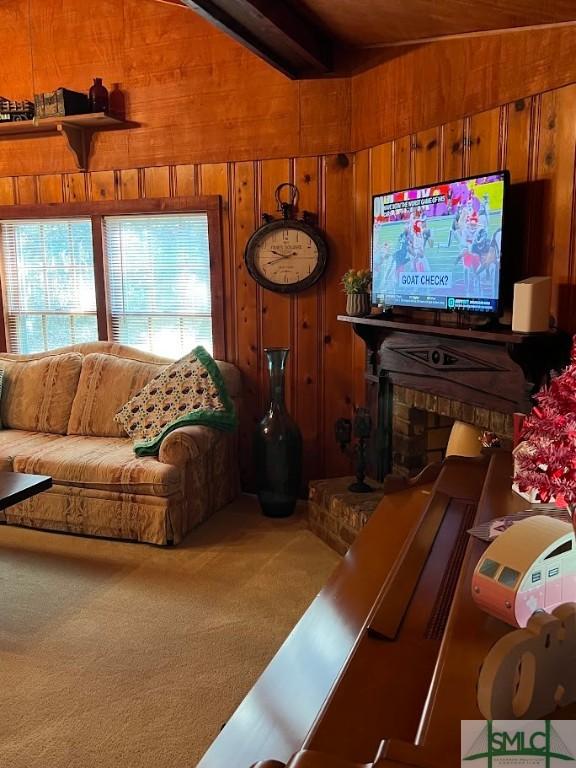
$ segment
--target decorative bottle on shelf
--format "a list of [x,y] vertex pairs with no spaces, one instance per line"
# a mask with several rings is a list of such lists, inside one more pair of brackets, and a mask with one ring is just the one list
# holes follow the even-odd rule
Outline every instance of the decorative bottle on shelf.
[[102,112],[107,113],[109,106],[109,99],[108,90],[102,85],[102,78],[94,78],[94,82],[89,91],[89,97],[91,112],[96,113]]
[[285,404],[284,391],[285,367],[289,349],[283,348],[267,348],[266,351],[270,381],[270,403],[266,414],[259,424],[254,436],[254,457],[258,497],[263,513],[271,517],[285,517],[293,513],[301,487],[302,457],[302,438],[299,428],[289,414]]

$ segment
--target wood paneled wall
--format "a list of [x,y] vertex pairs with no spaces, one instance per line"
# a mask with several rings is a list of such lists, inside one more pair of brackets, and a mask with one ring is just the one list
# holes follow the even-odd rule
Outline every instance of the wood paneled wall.
[[[124,93],[127,116],[140,126],[129,130],[95,134],[91,168],[95,171],[184,163],[229,162],[344,152],[367,148],[396,137],[504,103],[576,81],[575,27],[525,31],[373,52],[369,70],[355,75],[319,80],[291,81],[187,8],[149,0],[1,0],[0,27],[9,45],[0,60],[0,95],[12,98],[31,98],[34,92],[48,91],[61,86],[87,92],[94,76],[101,76],[108,87]],[[42,174],[74,170],[73,160],[61,136],[0,143],[0,176]]]
[[351,132],[353,150],[369,148],[391,139],[498,106],[502,104],[564,86],[576,81],[576,25],[551,29],[536,29],[484,36],[449,40],[439,43],[374,51],[371,68],[352,78],[351,104],[353,117]]
[[[0,204],[48,203],[204,194],[220,194],[223,200],[223,236],[226,330],[226,358],[238,364],[244,376],[245,390],[242,430],[242,459],[245,478],[250,476],[251,437],[254,425],[263,412],[268,390],[264,348],[268,346],[288,346],[291,350],[288,367],[287,398],[290,409],[300,424],[305,440],[306,478],[322,476],[327,470],[336,474],[348,471],[348,462],[336,446],[333,436],[335,418],[350,415],[352,401],[351,350],[351,329],[336,321],[336,316],[344,310],[345,302],[338,281],[351,262],[354,242],[352,200],[354,171],[353,156],[325,155],[310,157],[214,164],[162,166],[123,170],[8,177],[0,178]],[[330,263],[322,281],[307,292],[293,297],[277,294],[261,289],[247,273],[243,261],[244,243],[260,222],[262,212],[276,213],[274,194],[277,184],[293,179],[300,191],[300,207],[317,213],[322,227],[328,234],[330,246]]]
[[[576,332],[576,205],[575,200],[576,84],[514,102],[355,153],[214,164],[182,164],[86,173],[70,173],[0,178],[0,204],[118,199],[219,193],[223,200],[227,359],[238,364],[244,375],[246,394],[242,428],[242,457],[245,477],[250,477],[250,451],[252,430],[267,400],[267,378],[264,347],[282,345],[290,347],[287,395],[289,406],[300,425],[305,439],[305,472],[307,478],[347,472],[350,465],[333,440],[334,422],[340,416],[350,416],[353,404],[362,404],[364,349],[347,325],[336,322],[336,315],[344,311],[345,301],[338,280],[351,263],[358,267],[369,265],[371,195],[392,189],[506,167],[510,169],[516,203],[511,226],[517,230],[517,245],[512,254],[516,275],[552,274],[554,278],[554,307],[560,326]],[[300,208],[316,212],[330,242],[330,262],[324,279],[313,289],[293,297],[271,293],[258,287],[246,272],[243,261],[244,245],[265,212],[275,213],[274,189],[289,179],[300,188]]]
[[[93,76],[103,76],[107,83],[119,82],[128,97],[128,115],[142,124],[139,129],[96,136],[90,173],[77,173],[60,137],[0,143],[0,204],[14,204],[206,194],[221,194],[224,205],[224,266],[227,358],[240,366],[247,386],[242,428],[242,459],[245,477],[249,477],[251,432],[268,396],[263,348],[277,344],[291,347],[287,398],[305,436],[305,478],[347,472],[350,466],[333,439],[334,421],[363,401],[362,369],[364,350],[348,326],[335,321],[346,304],[338,282],[348,266],[369,264],[371,195],[402,186],[504,167],[511,169],[517,203],[513,223],[519,242],[514,256],[517,275],[551,273],[555,281],[555,307],[561,325],[575,331],[576,225],[574,194],[576,123],[576,85],[540,93],[556,84],[576,81],[576,72],[566,30],[514,34],[498,40],[456,41],[394,54],[394,60],[353,78],[293,83],[187,10],[146,0],[6,0],[0,4],[0,25],[10,43],[10,54],[0,59],[1,94],[18,98],[63,85],[85,91]],[[261,290],[246,273],[243,262],[244,245],[265,212],[274,213],[274,190],[278,183],[292,180],[299,186],[301,209],[316,211],[330,242],[330,260],[326,275],[316,287],[293,298]],[[502,96],[515,100],[501,107]]]
[[[112,92],[115,83],[124,95],[127,116],[140,126],[129,130],[95,134],[92,170],[129,168],[176,163],[218,162],[334,152],[350,149],[350,82],[346,77],[320,81],[291,81],[187,8],[146,0],[1,0],[0,5],[0,29],[9,43],[0,60],[0,95],[13,99],[30,99],[35,92],[49,91],[62,86],[85,93],[98,75]],[[60,136],[0,143],[0,175],[39,174],[74,170],[72,158]]]

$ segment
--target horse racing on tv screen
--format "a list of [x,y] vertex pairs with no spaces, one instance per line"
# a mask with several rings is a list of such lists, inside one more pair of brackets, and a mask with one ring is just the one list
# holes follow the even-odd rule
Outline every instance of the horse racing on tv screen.
[[434,310],[465,310],[473,312],[496,312],[498,308],[505,172],[497,172],[490,175],[375,196],[373,203],[373,242],[372,247],[373,299],[378,305],[428,308]]

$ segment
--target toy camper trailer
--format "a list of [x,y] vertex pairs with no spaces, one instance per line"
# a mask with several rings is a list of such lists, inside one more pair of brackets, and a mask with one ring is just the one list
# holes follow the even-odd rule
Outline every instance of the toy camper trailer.
[[576,556],[573,527],[564,521],[542,516],[535,516],[514,524],[492,542],[478,562],[472,578],[472,595],[475,602],[485,611],[514,626],[525,627],[531,615],[538,610],[550,611],[562,603],[576,601]]

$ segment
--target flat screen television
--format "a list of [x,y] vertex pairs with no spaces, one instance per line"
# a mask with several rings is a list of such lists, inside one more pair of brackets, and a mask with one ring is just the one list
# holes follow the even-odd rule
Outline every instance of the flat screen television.
[[500,301],[502,232],[504,221],[504,207],[508,178],[507,170],[373,196],[372,268],[373,276],[372,303],[383,308],[406,307],[442,311],[461,311],[498,314]]

